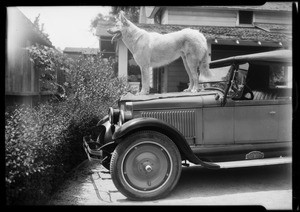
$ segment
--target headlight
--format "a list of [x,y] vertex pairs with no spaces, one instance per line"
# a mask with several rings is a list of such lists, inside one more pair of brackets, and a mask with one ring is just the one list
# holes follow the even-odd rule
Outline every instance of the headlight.
[[120,110],[118,109],[114,109],[111,107],[109,107],[108,115],[109,119],[109,122],[112,124],[117,124],[119,115],[120,114]]
[[119,119],[119,125],[121,125],[127,121],[131,119],[132,119],[133,115],[133,111],[132,102],[126,102],[125,105],[123,104],[120,106],[121,110],[120,108]]
[[119,116],[119,125],[122,125],[125,121],[125,117],[124,110],[121,110]]

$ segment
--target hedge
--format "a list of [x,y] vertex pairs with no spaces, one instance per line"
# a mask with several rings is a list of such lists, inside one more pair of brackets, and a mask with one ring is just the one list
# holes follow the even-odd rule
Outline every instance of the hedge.
[[6,202],[10,205],[21,205],[42,204],[46,203],[55,190],[64,180],[70,171],[86,158],[82,145],[82,138],[107,112],[108,106],[116,106],[117,100],[124,94],[130,90],[126,81],[115,76],[112,66],[113,62],[104,60],[98,55],[94,57],[82,57],[73,63],[67,71],[67,80],[64,85],[64,93],[61,101],[49,101],[34,107],[21,106],[10,112],[5,113],[5,163]]

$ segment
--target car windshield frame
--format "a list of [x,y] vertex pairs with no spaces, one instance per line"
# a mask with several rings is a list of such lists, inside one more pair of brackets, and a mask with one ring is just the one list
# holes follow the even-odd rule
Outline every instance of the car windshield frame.
[[[240,64],[233,61],[230,66],[227,63],[226,68],[228,65],[229,69],[227,72],[226,72],[229,77],[228,76],[227,80],[211,81],[198,82],[200,83],[198,84],[216,83],[226,83],[225,86],[224,90],[223,88],[224,93],[224,97],[221,103],[221,106],[223,106],[226,104],[227,100],[227,98],[231,98],[234,96],[228,96],[229,91],[231,87],[234,82],[236,77],[235,76],[238,72],[240,70],[239,67]],[[207,88],[204,89],[210,90],[210,88],[211,88],[213,91],[215,87],[212,87]],[[244,70],[242,71],[246,71],[248,70]],[[246,63],[245,61],[244,65]],[[218,88],[220,87],[216,87],[216,88]],[[219,67],[221,67],[220,65]],[[221,87],[220,89],[222,89]]]

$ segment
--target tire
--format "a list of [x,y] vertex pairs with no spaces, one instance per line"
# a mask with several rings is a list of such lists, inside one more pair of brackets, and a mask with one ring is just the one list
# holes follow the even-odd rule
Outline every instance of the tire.
[[110,166],[110,171],[113,182],[117,189],[128,198],[134,200],[152,200],[162,198],[169,194],[171,190],[175,187],[180,177],[182,168],[181,161],[181,156],[177,147],[170,138],[160,133],[153,131],[139,131],[127,137],[117,146],[112,155]]

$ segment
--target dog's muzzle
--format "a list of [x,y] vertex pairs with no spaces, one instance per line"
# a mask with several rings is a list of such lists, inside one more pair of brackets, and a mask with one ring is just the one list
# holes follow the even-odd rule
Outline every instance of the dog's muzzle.
[[110,29],[107,30],[108,33],[113,35],[111,42],[112,44],[116,38],[118,41],[122,36],[122,35],[121,31],[114,31]]

